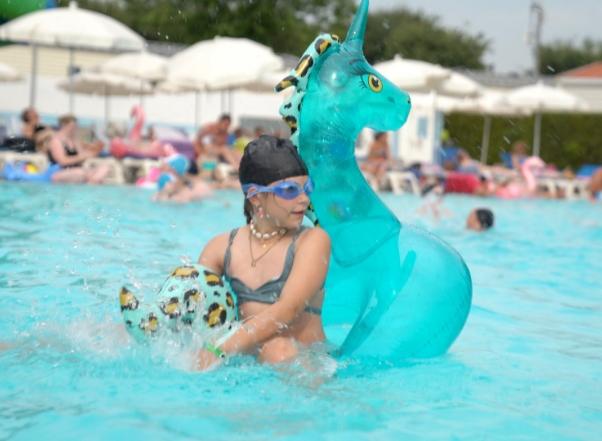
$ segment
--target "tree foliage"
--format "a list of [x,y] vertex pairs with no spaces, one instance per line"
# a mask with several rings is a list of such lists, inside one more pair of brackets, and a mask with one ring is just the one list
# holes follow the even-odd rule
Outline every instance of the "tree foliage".
[[[555,164],[561,168],[569,166],[576,170],[581,165],[587,163],[602,164],[602,152],[599,141],[602,137],[602,115],[544,114],[542,118],[541,136],[541,156],[547,162]],[[488,164],[500,162],[500,153],[505,152],[510,152],[513,143],[520,140],[526,142],[531,146],[533,135],[534,117],[517,118],[497,117],[492,119]],[[445,121],[446,126],[454,143],[464,148],[475,158],[480,158],[483,127],[483,116],[459,114],[447,115]]]
[[489,44],[482,35],[471,36],[458,30],[444,28],[439,24],[437,19],[418,12],[413,12],[403,9],[397,9],[388,11],[379,11],[370,15],[368,24],[365,51],[366,56],[370,62],[391,59],[397,54],[409,59],[418,59],[451,67],[459,67],[475,69],[480,69],[484,67],[482,60],[483,55]]
[[321,31],[336,32],[342,33],[355,8],[353,0],[205,0],[201,1],[181,0],[80,0],[80,6],[113,16],[149,40],[167,41],[190,44],[219,35],[224,36],[249,38],[271,47],[278,53],[300,54],[305,50],[308,43]]
[[[79,0],[81,7],[95,10],[112,16],[135,30],[147,39],[191,44],[217,35],[249,38],[269,46],[279,53],[301,54],[319,32],[329,32],[344,36],[355,9],[356,0],[126,0]],[[480,68],[484,66],[480,60],[488,44],[482,36],[469,36],[459,31],[446,29],[438,23],[437,19],[402,9],[391,11],[377,11],[370,15],[368,26],[365,51],[368,59],[373,62],[388,59],[399,53],[408,58],[417,58],[453,67]],[[68,0],[61,0],[63,6]]]
[[602,41],[596,42],[586,38],[579,46],[569,41],[558,41],[541,46],[540,51],[539,72],[542,74],[555,74],[588,64],[595,61],[602,61]]

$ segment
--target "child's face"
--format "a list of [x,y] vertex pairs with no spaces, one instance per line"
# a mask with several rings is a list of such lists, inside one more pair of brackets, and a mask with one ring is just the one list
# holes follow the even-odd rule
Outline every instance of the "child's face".
[[[309,198],[305,192],[301,192],[295,199],[288,200],[278,196],[273,193],[262,193],[257,196],[258,197],[266,215],[265,220],[272,222],[276,228],[297,229],[303,221],[304,214],[308,207],[310,202]],[[296,183],[302,187],[307,183],[308,176],[297,176],[274,182],[269,186],[272,186],[284,181]]]

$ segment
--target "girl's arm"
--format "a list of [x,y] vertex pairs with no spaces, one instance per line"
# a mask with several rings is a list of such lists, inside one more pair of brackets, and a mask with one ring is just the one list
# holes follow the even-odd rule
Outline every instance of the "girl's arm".
[[204,248],[197,262],[217,274],[222,275],[223,273],[223,264],[225,252],[228,242],[230,233],[223,233],[211,239]]
[[324,285],[329,263],[331,248],[330,239],[326,232],[320,228],[316,227],[306,232],[298,241],[293,266],[278,301],[244,323],[239,330],[219,347],[225,354],[243,352],[272,337],[285,329],[305,308],[311,299]]

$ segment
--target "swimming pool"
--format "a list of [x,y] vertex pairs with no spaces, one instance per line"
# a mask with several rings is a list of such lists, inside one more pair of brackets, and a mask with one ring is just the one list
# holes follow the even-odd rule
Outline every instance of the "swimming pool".
[[[422,440],[598,440],[602,427],[602,206],[584,202],[483,200],[460,197],[447,198],[445,205],[453,215],[438,222],[418,216],[419,198],[387,194],[382,196],[402,220],[427,227],[459,249],[471,270],[474,283],[473,307],[467,325],[448,355],[435,359],[391,365],[372,360],[348,360],[338,364],[322,355],[311,358],[316,374],[294,366],[280,371],[243,359],[210,374],[189,373],[177,350],[158,351],[126,343],[122,338],[116,293],[124,281],[147,293],[157,289],[170,269],[181,262],[193,261],[209,237],[242,222],[241,199],[237,192],[224,192],[203,203],[181,206],[152,204],[149,193],[133,188],[0,184],[0,341],[10,345],[0,353],[0,439],[205,439],[242,440],[276,438],[299,440],[401,439]],[[472,235],[462,228],[469,209],[484,204],[493,208],[498,218],[494,231]]]

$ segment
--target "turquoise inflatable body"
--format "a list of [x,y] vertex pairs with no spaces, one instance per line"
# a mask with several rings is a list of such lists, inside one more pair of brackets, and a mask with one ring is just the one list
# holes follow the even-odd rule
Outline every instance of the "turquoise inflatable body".
[[370,188],[359,169],[354,155],[356,138],[365,126],[380,131],[397,130],[403,125],[411,109],[410,96],[399,89],[370,66],[363,55],[363,42],[368,13],[368,0],[363,0],[343,43],[334,35],[323,34],[314,40],[291,73],[276,86],[276,91],[295,86],[295,93],[281,106],[281,114],[291,129],[291,137],[307,165],[315,186],[311,201],[319,223],[330,235],[332,242],[332,259],[327,281],[323,316],[328,338],[339,345],[341,355],[356,354],[394,359],[435,356],[445,353],[459,334],[467,318],[471,303],[472,285],[469,271],[460,255],[447,244],[427,232],[403,225]]

